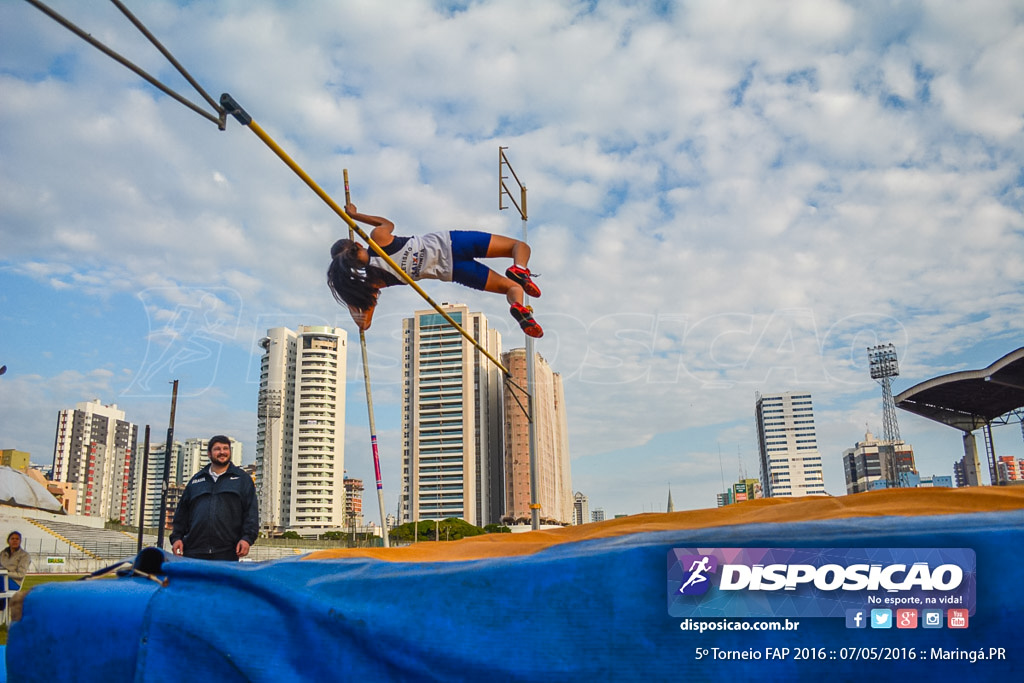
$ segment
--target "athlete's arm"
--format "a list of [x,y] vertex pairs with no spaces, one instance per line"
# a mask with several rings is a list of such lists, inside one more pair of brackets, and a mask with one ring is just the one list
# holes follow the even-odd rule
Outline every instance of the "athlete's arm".
[[355,205],[350,202],[346,205],[345,210],[348,215],[354,220],[374,227],[370,235],[371,239],[379,246],[383,247],[389,245],[393,239],[393,232],[395,227],[392,221],[384,217],[359,213]]

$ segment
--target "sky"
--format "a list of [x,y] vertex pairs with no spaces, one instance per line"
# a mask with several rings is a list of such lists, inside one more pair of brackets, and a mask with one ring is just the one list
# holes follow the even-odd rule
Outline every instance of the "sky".
[[[468,228],[519,237],[524,226],[516,209],[499,210],[498,147],[528,190],[528,232],[542,296],[532,302],[545,334],[535,348],[564,379],[573,485],[608,515],[664,511],[670,490],[676,510],[714,507],[716,494],[743,474],[758,476],[755,395],[790,391],[811,392],[827,491],[845,494],[841,456],[868,432],[882,434],[882,388],[869,377],[866,347],[893,342],[901,359],[894,394],[940,374],[982,368],[1021,346],[1024,302],[1024,5],[1012,1],[850,2],[830,0],[688,2],[504,1],[136,2],[131,9],[214,98],[227,91],[328,194],[343,204],[345,168],[358,210],[392,218],[399,234]],[[172,379],[180,380],[174,435],[181,440],[225,432],[244,442],[244,462],[254,461],[260,339],[271,326],[336,325],[349,331],[345,466],[349,475],[374,481],[356,328],[324,284],[330,244],[348,229],[252,132],[231,119],[224,130],[157,90],[23,1],[0,3],[0,365],[0,447],[29,451],[35,464],[51,463],[57,412],[93,398],[117,406],[161,441],[168,425]],[[409,287],[385,291],[367,337],[387,510],[395,510],[400,481],[400,324],[425,305]],[[56,11],[195,102],[203,100],[112,4],[51,0]],[[963,450],[959,431],[898,410],[901,437],[913,446],[921,474],[950,475]],[[502,297],[440,282],[425,283],[435,301],[467,303],[502,331],[505,350],[524,343]],[[996,454],[1024,457],[1020,424],[994,427]]]

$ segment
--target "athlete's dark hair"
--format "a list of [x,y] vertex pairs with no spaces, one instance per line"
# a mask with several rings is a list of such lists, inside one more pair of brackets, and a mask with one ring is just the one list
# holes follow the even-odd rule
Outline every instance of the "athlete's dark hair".
[[375,266],[370,265],[364,266],[360,264],[357,258],[360,246],[352,240],[340,239],[331,246],[332,260],[327,272],[327,282],[335,299],[341,304],[353,307],[361,311],[367,311],[376,304],[380,288],[386,285],[385,271]]

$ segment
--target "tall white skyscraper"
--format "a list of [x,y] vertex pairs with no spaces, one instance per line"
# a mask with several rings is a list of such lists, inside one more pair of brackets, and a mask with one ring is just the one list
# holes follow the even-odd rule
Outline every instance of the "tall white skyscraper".
[[822,462],[817,446],[811,394],[787,392],[781,394],[757,395],[755,412],[759,443],[761,476],[762,486],[765,497],[792,497],[810,495],[826,495],[823,481]]
[[343,529],[344,498],[345,385],[347,362],[347,334],[344,329],[326,326],[300,326],[296,332],[284,327],[270,329],[260,343],[265,352],[261,360],[256,462],[261,525],[273,532],[292,530],[308,535],[323,531]]
[[138,425],[125,421],[125,413],[113,405],[102,405],[97,398],[91,402],[78,403],[74,410],[59,411],[55,440],[52,481],[72,483],[77,495],[76,514],[117,520],[123,523],[131,523],[129,499],[130,482],[138,433]]
[[[499,521],[503,506],[501,405],[503,373],[434,310],[423,310],[403,322],[402,491],[400,497],[400,518],[402,522],[457,517],[479,526]],[[443,304],[445,311],[495,357],[499,357],[501,341],[498,331],[489,328],[487,319],[482,313],[473,313],[463,304]]]
[[[540,354],[535,354],[534,372],[535,378],[536,423],[534,427],[536,446],[537,494],[541,520],[569,524],[573,521],[574,498],[572,493],[566,410],[561,376],[553,371]],[[525,348],[517,348],[503,354],[502,361],[510,371],[515,386],[507,384],[504,391],[505,487],[505,517],[513,519],[531,518],[531,502],[529,436],[529,420],[525,412],[527,401],[523,390],[527,387]]]

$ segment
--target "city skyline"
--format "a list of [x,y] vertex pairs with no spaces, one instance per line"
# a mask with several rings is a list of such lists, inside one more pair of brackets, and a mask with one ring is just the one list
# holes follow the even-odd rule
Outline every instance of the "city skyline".
[[[941,476],[954,476],[956,468],[960,466],[960,458],[964,456],[962,449],[958,457],[952,461],[947,471],[923,472],[919,473],[922,477]],[[731,459],[731,456],[724,458],[719,452],[720,463],[722,470],[723,482],[732,481],[732,475],[727,476],[724,474],[726,466],[725,460],[730,460],[729,465],[730,471],[734,464]],[[53,462],[52,458],[41,461],[33,456],[33,465],[48,468],[52,467]],[[179,445],[185,442],[189,443],[197,441],[205,441],[207,437],[193,437],[186,439],[175,439],[175,444]],[[988,478],[979,467],[978,472],[981,479],[970,479],[971,482],[977,481],[982,485],[988,484]],[[658,511],[658,506],[653,503],[636,512],[654,512]],[[1008,425],[998,425],[994,427],[993,432],[995,434],[1000,433],[998,427],[1013,427],[1015,432],[1019,426],[1015,423]],[[150,449],[156,451],[162,448],[162,442],[158,442],[154,439]],[[845,462],[846,457],[852,449],[846,448],[838,457],[841,461]],[[133,477],[137,476],[138,468],[141,467],[141,457],[138,462],[133,463]],[[394,513],[397,509],[397,504],[392,507],[390,503],[386,501],[387,509],[389,513]],[[131,508],[133,516],[137,515],[137,504],[132,500]],[[697,505],[682,509],[698,509],[704,507],[710,507],[714,505]],[[740,466],[745,470],[748,464],[743,458],[739,458]],[[997,451],[997,457],[1002,458],[1015,458],[1013,455],[1008,456]],[[138,445],[139,453],[141,454],[142,443],[141,430]],[[91,403],[99,405],[101,399],[93,399]],[[907,451],[911,454],[908,456],[911,460],[914,458],[912,449]],[[842,495],[850,492],[848,490],[841,493],[832,495]],[[200,467],[205,464],[205,460],[200,460]],[[984,458],[984,453],[982,453],[976,458]],[[243,465],[247,462],[240,459],[239,460]],[[911,449],[908,443],[904,448]],[[232,437],[232,441],[241,444]],[[250,460],[248,464],[252,464],[255,460]],[[151,462],[150,469],[154,467]],[[517,349],[514,351],[520,351],[523,349]],[[870,428],[867,435],[870,436]],[[104,405],[103,408],[110,407]],[[712,496],[716,495],[713,491]]]
[[[842,454],[843,466],[846,482],[846,495],[886,487],[881,467],[880,450],[886,442],[876,437],[868,430],[861,441],[857,441],[855,447],[846,449]],[[903,482],[900,486],[970,486],[985,485],[975,441],[971,439],[974,464],[969,468],[978,474],[969,476],[963,474],[963,460],[955,461],[953,467],[954,475],[945,474],[925,475],[914,470],[914,453],[912,445],[899,441],[897,451],[901,453],[899,471],[911,473],[911,478]],[[175,439],[171,468],[170,484],[183,484],[191,475],[206,464],[206,438]],[[159,480],[162,474],[165,443],[153,441],[150,445],[147,481],[147,525],[156,526],[155,518],[160,513],[154,506],[160,492],[154,493],[153,482]],[[102,405],[98,398],[88,402],[79,404],[76,409],[63,410],[58,417],[58,446],[62,429],[62,421],[69,421],[69,417],[77,410],[87,409],[91,413],[97,411],[106,418],[118,420],[125,417],[123,411],[118,410],[116,405]],[[753,497],[761,497],[762,478],[750,479],[746,477],[745,466],[741,459],[737,486],[749,486],[755,481],[758,489],[757,496],[748,495],[732,498],[733,487],[729,486],[725,493],[716,493],[716,505],[720,506]],[[1024,458],[1017,459],[1013,456],[999,455],[998,459],[1005,479],[1019,480],[1024,469]],[[759,395],[754,416],[760,421],[762,401],[766,398],[779,402],[784,395],[791,402],[794,398],[811,399],[810,395],[799,396],[788,393],[767,397]],[[135,488],[129,488],[127,495],[128,509],[132,520],[136,520],[139,514]],[[132,457],[130,486],[138,482],[143,464],[142,459]],[[232,446],[232,463],[242,464],[243,444],[230,436]],[[569,503],[573,510],[565,523],[576,523],[580,492],[569,498]],[[522,356],[523,349],[514,349],[501,355],[503,362],[507,363],[510,356]],[[39,463],[29,463],[34,467],[43,470],[49,476],[53,469],[52,462],[47,464]],[[362,490],[361,480],[349,477],[345,472],[344,479],[346,492],[350,481],[357,485]],[[346,495],[344,506],[346,520],[352,506]],[[259,456],[256,461],[248,464],[256,473],[259,467]],[[141,435],[136,449],[129,449],[141,453],[143,443]],[[270,336],[260,342],[269,351]],[[669,513],[672,506],[671,487],[668,487]],[[398,503],[396,510],[387,512],[387,517],[393,517],[402,503]],[[722,483],[734,480],[725,476],[723,463]],[[361,504],[357,504],[355,514],[361,517]],[[8,449],[23,456],[30,455],[15,449]],[[932,483],[933,476],[936,482],[950,480],[949,483]],[[511,399],[506,388],[506,404]],[[793,429],[813,430],[813,426]],[[445,304],[449,311],[453,310],[453,305]],[[658,512],[653,508],[641,512]],[[260,427],[260,434],[264,434],[264,426]],[[545,368],[547,363],[539,359]],[[792,422],[792,414],[786,419]],[[264,374],[268,373],[264,363]],[[553,379],[559,379],[556,372]],[[294,336],[294,332],[284,330]]]
[[[402,235],[457,228],[521,235],[520,215],[498,209],[499,146],[529,190],[530,265],[544,296],[530,299],[545,334],[535,348],[564,379],[573,484],[610,515],[662,510],[668,481],[677,510],[713,507],[725,471],[757,468],[757,435],[749,410],[755,393],[812,393],[826,491],[843,495],[842,452],[868,431],[884,435],[882,403],[868,367],[867,348],[892,342],[900,356],[894,394],[941,374],[984,367],[1022,345],[1024,197],[1020,33],[1024,20],[1013,0],[972,3],[657,3],[544,1],[451,3],[410,0],[399,13],[382,3],[178,3],[156,0],[133,9],[214,97],[226,91],[340,204],[346,168],[359,210],[389,217]],[[265,330],[307,323],[357,330],[324,283],[330,247],[348,228],[234,118],[220,131],[24,3],[0,3],[0,84],[0,366],[0,447],[29,451],[36,463],[50,459],[57,411],[97,396],[160,434],[167,424],[171,380],[181,380],[176,430],[191,435],[228,434],[247,444],[257,443],[261,347]],[[409,287],[386,291],[367,334],[385,501],[392,510],[401,486],[401,322],[424,304]],[[112,4],[53,0],[52,7],[187,95],[190,88]],[[964,447],[958,431],[900,411],[898,424],[923,476],[950,474]],[[521,334],[501,297],[431,281],[424,288],[437,301],[457,301],[483,312],[512,348]],[[375,482],[364,403],[353,388],[344,419],[349,476]],[[1018,424],[993,429],[997,456],[1024,454]],[[344,381],[361,385],[360,364],[353,362]]]

